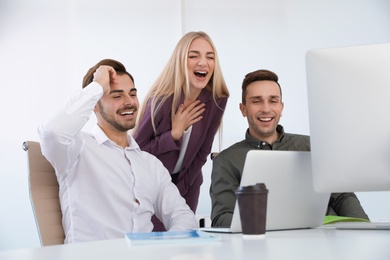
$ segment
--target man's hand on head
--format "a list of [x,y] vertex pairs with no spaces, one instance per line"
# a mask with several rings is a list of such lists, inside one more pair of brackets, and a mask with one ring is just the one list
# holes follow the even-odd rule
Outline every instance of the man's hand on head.
[[111,66],[103,65],[102,65],[95,71],[93,81],[96,82],[102,86],[104,95],[106,95],[110,93],[110,83],[113,84],[117,83],[116,82],[116,72]]

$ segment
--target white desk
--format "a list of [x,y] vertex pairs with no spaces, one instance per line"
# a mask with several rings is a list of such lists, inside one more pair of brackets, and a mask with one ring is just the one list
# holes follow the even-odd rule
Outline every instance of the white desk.
[[171,260],[186,259],[191,260],[195,259],[199,260],[240,259],[246,260],[257,259],[297,259],[301,260],[305,259],[316,260],[326,259],[355,260],[365,259],[374,260],[390,260],[390,231],[382,230],[339,230],[318,228],[314,229],[287,231],[277,231],[267,232],[265,238],[258,240],[244,240],[241,234],[219,234],[222,238],[221,242],[206,244],[185,245],[180,244],[166,245],[168,244],[151,246],[145,245],[131,246],[125,239],[121,239],[65,245],[53,246],[7,251],[0,251],[0,260],[36,259],[43,260],[59,259],[63,260],[74,259],[108,260],[125,259],[154,259],[159,260],[167,259]]

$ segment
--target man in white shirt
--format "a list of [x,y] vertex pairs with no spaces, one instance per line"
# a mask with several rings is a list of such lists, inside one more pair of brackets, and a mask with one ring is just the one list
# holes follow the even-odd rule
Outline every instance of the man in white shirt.
[[[150,232],[153,228],[151,218],[155,213],[169,230],[185,230],[197,227],[194,214],[187,205],[172,182],[169,173],[160,161],[151,154],[141,151],[138,145],[128,132],[135,125],[139,103],[133,78],[119,61],[106,59],[101,61],[89,70],[84,78],[82,90],[70,97],[66,103],[46,119],[38,128],[42,152],[55,169],[60,188],[60,197],[65,235],[65,243],[71,243],[105,239],[122,238],[126,232]],[[81,130],[94,110],[98,122],[89,134]]]

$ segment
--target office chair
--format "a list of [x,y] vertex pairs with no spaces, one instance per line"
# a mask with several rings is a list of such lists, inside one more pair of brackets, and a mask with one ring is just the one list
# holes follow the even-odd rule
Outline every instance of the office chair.
[[211,152],[210,157],[211,161],[212,160],[217,156],[219,155],[219,152]]
[[27,152],[28,164],[29,189],[30,193],[30,198],[41,244],[43,246],[60,244],[64,243],[65,236],[62,224],[62,215],[59,198],[59,185],[53,167],[42,154],[39,142],[31,141],[27,141],[23,143],[23,149]]

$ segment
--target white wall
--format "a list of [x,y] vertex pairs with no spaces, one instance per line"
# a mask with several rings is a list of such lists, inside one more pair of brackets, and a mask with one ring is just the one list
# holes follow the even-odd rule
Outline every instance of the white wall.
[[[133,75],[141,99],[167,61],[176,43],[183,33],[193,30],[204,30],[213,38],[220,56],[222,67],[231,95],[225,116],[222,149],[242,139],[247,126],[246,120],[239,113],[238,106],[241,96],[240,87],[243,76],[248,72],[261,68],[271,69],[278,73],[283,88],[285,111],[281,122],[288,132],[309,134],[304,55],[306,51],[313,48],[390,42],[390,2],[386,0],[313,1],[309,0],[212,0],[183,1],[175,0],[150,0],[146,1],[118,0],[107,1],[89,0],[80,1],[76,0],[0,0],[0,73],[2,84],[0,99],[0,110],[3,114],[0,141],[0,250],[38,246],[39,242],[29,200],[26,170],[26,156],[20,145],[26,139],[37,140],[36,126],[55,106],[80,87],[82,77],[88,68],[103,58],[113,58],[122,61]],[[390,207],[383,207],[390,199],[390,192],[357,193],[371,219],[390,219]],[[198,213],[207,214],[211,211],[208,190],[210,181],[211,162],[204,166],[204,181]],[[213,150],[219,150],[217,141]]]

